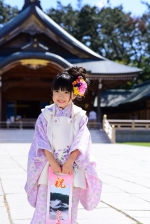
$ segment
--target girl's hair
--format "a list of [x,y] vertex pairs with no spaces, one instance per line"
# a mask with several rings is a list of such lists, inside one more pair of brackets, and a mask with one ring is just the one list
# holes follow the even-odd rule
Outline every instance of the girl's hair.
[[[82,67],[77,67],[78,66],[74,67],[71,67],[66,69],[61,73],[58,74],[54,79],[52,85],[52,90],[57,90],[61,89],[63,91],[65,90],[71,93],[73,92],[73,85],[72,83],[77,80],[79,76],[81,76],[87,84],[88,86],[89,82],[89,79],[88,81],[87,76],[86,69]],[[83,97],[77,95],[76,99],[80,99]]]

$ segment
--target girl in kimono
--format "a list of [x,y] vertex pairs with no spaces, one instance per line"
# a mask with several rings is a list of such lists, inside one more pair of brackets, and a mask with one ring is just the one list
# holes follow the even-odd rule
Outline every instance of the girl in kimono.
[[36,122],[33,140],[28,157],[27,180],[25,188],[29,202],[35,209],[31,224],[46,224],[47,193],[47,186],[48,168],[50,165],[54,173],[74,174],[73,195],[72,201],[71,224],[76,224],[77,217],[78,203],[80,202],[86,210],[92,210],[99,204],[102,185],[97,173],[95,161],[93,160],[92,153],[91,137],[87,125],[88,120],[85,111],[81,108],[76,106],[73,102],[76,99],[80,99],[84,97],[89,83],[86,77],[86,70],[81,67],[73,67],[66,69],[61,73],[57,75],[52,84],[52,92],[53,104],[43,109]]

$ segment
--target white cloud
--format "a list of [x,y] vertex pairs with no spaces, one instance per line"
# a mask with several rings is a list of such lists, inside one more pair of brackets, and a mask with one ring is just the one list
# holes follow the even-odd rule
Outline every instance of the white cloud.
[[97,5],[100,9],[101,8],[107,5],[107,0],[100,0],[96,3],[96,7]]

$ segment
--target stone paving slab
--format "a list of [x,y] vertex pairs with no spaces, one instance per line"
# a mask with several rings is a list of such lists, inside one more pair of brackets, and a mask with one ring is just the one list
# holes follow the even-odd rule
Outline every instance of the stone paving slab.
[[105,194],[107,195],[103,194],[101,200],[106,202],[108,204],[113,204],[113,206],[118,208],[120,210],[128,210],[126,209],[135,210],[133,209],[142,210],[149,210],[150,212],[150,203],[145,201],[145,200],[140,199],[135,196],[131,195],[127,193],[113,193],[113,195],[110,193]]
[[[3,224],[10,224],[10,222],[8,218],[8,214],[6,209],[3,205],[1,208],[0,206],[0,223]],[[21,223],[20,222],[20,224],[21,224]]]
[[30,220],[33,214],[34,210],[35,209],[30,206],[29,205],[27,201],[26,196],[25,194],[8,194],[7,197],[7,202],[8,202],[11,214],[11,218],[15,220],[20,219],[24,220],[26,219]]
[[3,224],[10,224],[10,221],[9,221],[7,209],[5,205],[4,196],[1,186],[0,187],[0,223]]
[[4,195],[2,189],[0,185],[0,196],[3,196]]
[[13,224],[29,224],[30,222],[30,220],[25,220],[19,219],[21,220],[12,220],[13,222]]
[[148,202],[150,202],[150,194],[149,193],[145,194],[147,193],[143,194],[136,194],[137,197],[142,199]]
[[[88,212],[79,204],[78,223],[81,224],[150,224],[150,148],[146,147],[139,147],[115,144],[93,144],[93,151],[98,164],[97,166],[100,178],[103,182],[103,188],[101,201],[95,210]],[[28,204],[24,190],[24,186],[26,179],[27,156],[30,145],[29,143],[0,143],[0,175],[1,179],[0,192],[0,224],[30,224],[34,209]],[[4,204],[4,195],[6,199]]]
[[124,216],[125,215],[120,212],[117,212],[117,211],[111,208],[103,208],[99,209],[96,209],[90,212],[85,211],[84,209],[80,209],[78,215],[78,223],[81,224],[101,224],[101,223],[105,224],[109,223],[118,224],[133,224],[137,223],[133,221]]

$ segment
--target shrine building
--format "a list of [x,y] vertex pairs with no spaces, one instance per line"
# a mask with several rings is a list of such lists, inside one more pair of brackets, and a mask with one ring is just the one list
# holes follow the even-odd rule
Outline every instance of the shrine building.
[[[48,16],[43,11],[41,5],[42,1],[36,0],[25,0],[23,7],[18,15],[3,26],[0,30],[0,121],[5,121],[11,117],[25,119],[36,119],[44,106],[52,103],[51,94],[51,84],[54,77],[64,69],[74,65],[77,66],[82,66],[87,69],[88,77],[91,82],[86,98],[82,101],[76,103],[88,112],[93,105],[96,95],[98,98],[98,102],[100,102],[100,94],[102,90],[113,88],[133,79],[142,72],[141,69],[136,68],[119,64],[109,60],[96,53],[90,49],[73,37],[57,24]],[[100,117],[100,109],[98,105],[98,114]]]

